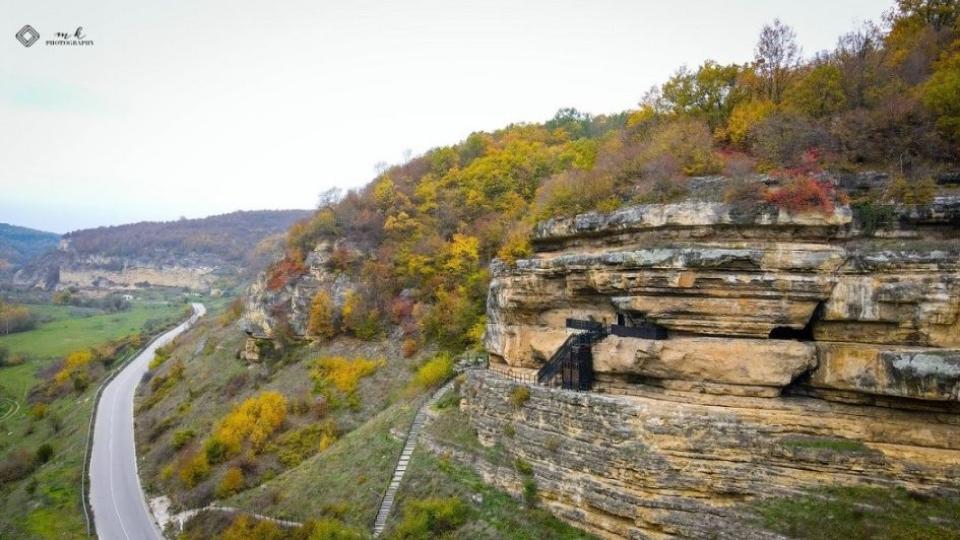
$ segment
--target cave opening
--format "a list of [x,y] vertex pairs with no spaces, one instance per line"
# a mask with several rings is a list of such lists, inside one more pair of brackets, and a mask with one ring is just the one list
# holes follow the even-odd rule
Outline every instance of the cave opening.
[[816,322],[822,319],[824,308],[824,302],[819,302],[805,326],[801,329],[784,326],[775,327],[769,332],[768,339],[794,340],[805,342],[814,341],[814,326]]

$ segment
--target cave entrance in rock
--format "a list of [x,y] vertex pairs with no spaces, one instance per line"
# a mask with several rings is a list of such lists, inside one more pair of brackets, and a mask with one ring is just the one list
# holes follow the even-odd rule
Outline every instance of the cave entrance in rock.
[[643,313],[633,314],[617,311],[617,324],[610,326],[610,334],[622,337],[633,337],[646,339],[661,340],[667,339],[667,329],[651,321]]
[[769,339],[793,340],[805,342],[814,341],[814,326],[816,322],[822,319],[824,308],[824,303],[820,301],[813,311],[810,318],[804,327],[801,329],[783,326],[774,327],[768,335]]

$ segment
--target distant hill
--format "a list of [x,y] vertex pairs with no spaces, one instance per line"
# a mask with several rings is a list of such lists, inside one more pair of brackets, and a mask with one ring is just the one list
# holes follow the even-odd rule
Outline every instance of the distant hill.
[[309,217],[312,212],[305,210],[264,210],[260,211],[242,211],[196,219],[184,219],[166,222],[142,222],[74,231],[63,236],[71,251],[81,256],[125,257],[130,258],[148,257],[152,259],[168,257],[177,258],[201,255],[212,255],[231,262],[241,262],[258,243],[266,237],[284,231],[297,221]]
[[34,257],[56,248],[60,238],[57,234],[4,223],[0,223],[0,272],[6,269],[23,265]]
[[185,287],[197,290],[208,289],[221,278],[255,272],[269,261],[282,243],[282,233],[298,221],[310,216],[312,212],[304,210],[266,210],[262,211],[241,211],[198,219],[184,219],[167,222],[143,222],[75,231],[63,236],[58,249],[35,259],[18,270],[13,278],[14,285],[50,289],[58,286],[85,289],[124,289],[153,285]]

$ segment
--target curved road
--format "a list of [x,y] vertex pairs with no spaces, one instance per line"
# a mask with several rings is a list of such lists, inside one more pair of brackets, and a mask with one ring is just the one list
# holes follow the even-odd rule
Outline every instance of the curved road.
[[90,467],[90,498],[96,531],[100,540],[158,540],[163,538],[149,510],[140,484],[134,438],[133,408],[135,391],[154,355],[156,349],[168,343],[192,325],[206,310],[202,304],[193,303],[194,315],[187,321],[164,334],[133,360],[108,384],[101,396],[95,421],[94,436]]

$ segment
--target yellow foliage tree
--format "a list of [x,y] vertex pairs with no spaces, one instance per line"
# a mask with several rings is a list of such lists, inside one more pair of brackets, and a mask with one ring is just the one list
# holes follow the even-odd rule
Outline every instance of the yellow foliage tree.
[[334,306],[329,293],[322,289],[317,292],[312,301],[307,330],[310,336],[326,339],[332,338],[335,334],[334,317]]
[[255,452],[260,452],[270,435],[281,427],[286,418],[287,410],[287,400],[282,394],[272,391],[268,391],[248,399],[232,410],[221,422],[215,431],[214,437],[226,446],[228,454],[233,455],[238,454],[244,442],[249,442]]
[[57,384],[61,384],[67,381],[75,374],[83,370],[91,363],[93,356],[91,352],[87,351],[78,351],[69,354],[66,358],[62,367],[56,374],[54,379]]
[[775,106],[771,101],[762,99],[756,99],[739,104],[731,112],[725,132],[726,138],[732,143],[739,145],[743,145],[747,142],[751,129],[775,111]]
[[243,471],[238,467],[230,467],[224,475],[217,488],[217,496],[220,498],[224,498],[234,494],[243,488],[245,481]]

